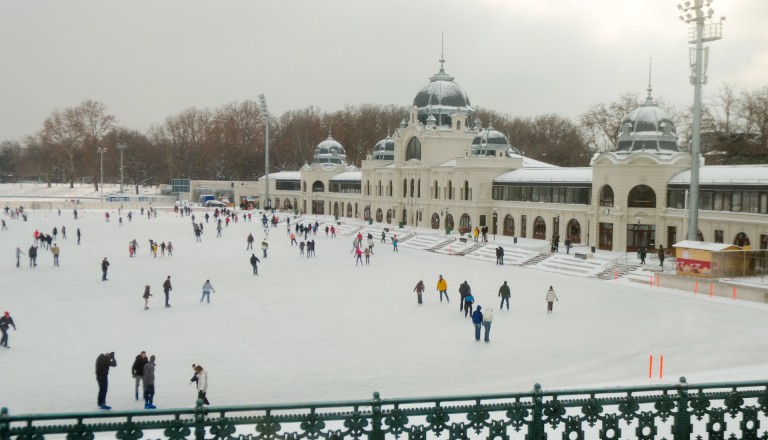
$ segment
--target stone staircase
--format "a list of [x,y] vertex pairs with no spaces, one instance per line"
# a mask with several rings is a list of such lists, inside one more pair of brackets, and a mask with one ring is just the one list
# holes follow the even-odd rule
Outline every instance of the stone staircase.
[[552,254],[548,252],[538,252],[519,264],[519,265],[524,267],[531,266],[538,264],[552,257]]
[[617,260],[613,260],[613,261],[606,265],[604,269],[600,272],[596,274],[597,278],[605,280],[613,280],[618,274],[618,277],[623,277],[633,272],[637,269],[638,265],[624,262],[621,262]]

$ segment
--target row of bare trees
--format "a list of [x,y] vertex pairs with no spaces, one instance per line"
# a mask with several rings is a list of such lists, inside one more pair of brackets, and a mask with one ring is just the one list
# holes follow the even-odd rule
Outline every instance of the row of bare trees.
[[[227,104],[214,110],[189,108],[142,132],[121,127],[103,103],[87,100],[76,106],[51,112],[38,132],[19,141],[0,142],[0,176],[3,180],[32,179],[54,182],[91,182],[98,185],[100,173],[99,148],[107,147],[103,157],[105,180],[114,182],[119,179],[119,152],[114,146],[121,143],[129,145],[124,154],[124,170],[126,183],[166,183],[173,178],[224,180],[255,180],[264,172],[265,118],[258,103],[251,101]],[[614,101],[592,105],[576,122],[553,113],[524,119],[480,108],[477,113],[484,126],[490,126],[508,136],[510,143],[527,156],[560,166],[587,166],[592,153],[615,149],[622,118],[644,102],[636,95],[624,94]],[[405,107],[373,105],[360,105],[329,113],[312,106],[304,109],[287,111],[278,117],[270,116],[270,171],[294,170],[311,161],[315,146],[331,134],[346,148],[348,163],[359,165],[376,142],[395,130],[409,110]],[[768,163],[768,87],[752,91],[737,91],[733,86],[724,85],[704,109],[703,128],[705,143],[702,150],[719,163]],[[669,113],[681,138],[681,148],[686,150],[690,132],[690,112],[688,108],[671,106],[657,99],[655,103]]]

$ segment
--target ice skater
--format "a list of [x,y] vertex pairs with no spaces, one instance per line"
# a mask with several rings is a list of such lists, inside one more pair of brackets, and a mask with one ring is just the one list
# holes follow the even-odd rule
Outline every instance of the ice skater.
[[553,312],[553,302],[555,301],[559,301],[559,300],[552,286],[550,286],[550,287],[546,294],[547,308],[547,312],[548,314]]
[[201,305],[202,304],[204,299],[209,303],[210,303],[210,293],[213,291],[215,294],[215,290],[213,287],[210,282],[210,280],[206,280],[206,281],[202,286],[202,295],[200,301]]

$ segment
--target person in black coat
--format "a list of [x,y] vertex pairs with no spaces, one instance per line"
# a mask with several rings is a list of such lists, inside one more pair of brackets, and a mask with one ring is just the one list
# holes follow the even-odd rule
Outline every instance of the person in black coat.
[[99,389],[97,400],[97,403],[100,409],[107,410],[111,409],[111,407],[106,405],[106,396],[108,388],[108,376],[110,367],[116,367],[117,365],[114,352],[106,353],[100,354],[97,358],[95,366],[96,377]]
[[0,319],[0,330],[2,333],[2,337],[0,340],[0,346],[7,348],[9,348],[7,344],[8,342],[8,336],[7,332],[9,327],[13,327],[14,330],[17,330],[14,322],[8,311],[5,311],[3,316]]
[[460,311],[464,311],[464,302],[465,298],[471,294],[471,290],[466,280],[460,285],[459,289],[460,297],[459,305],[460,307]]
[[135,400],[139,400],[139,386],[143,381],[143,377],[144,365],[148,362],[146,352],[142,351],[139,355],[137,355],[131,369],[132,375],[135,380]]
[[168,308],[170,307],[169,298],[170,292],[172,289],[171,281],[170,279],[170,275],[169,275],[163,284],[163,288],[165,296],[165,307]]
[[252,255],[250,258],[250,263],[252,267],[254,276],[255,275],[258,275],[257,263],[261,262],[260,261],[255,255],[256,254],[252,254]]
[[107,276],[108,268],[110,265],[106,257],[102,260],[101,266],[102,272],[102,281],[106,281],[107,280]]

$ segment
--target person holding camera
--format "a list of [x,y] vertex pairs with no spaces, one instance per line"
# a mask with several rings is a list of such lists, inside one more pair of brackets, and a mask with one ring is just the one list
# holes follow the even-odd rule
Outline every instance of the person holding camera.
[[106,396],[108,388],[108,376],[110,367],[116,367],[117,365],[114,352],[106,353],[100,354],[97,358],[95,366],[96,377],[99,389],[97,400],[97,403],[100,409],[105,410],[111,410],[110,406],[106,405]]
[[189,383],[195,382],[198,393],[198,399],[202,401],[206,406],[210,404],[206,396],[207,390],[207,371],[205,371],[201,365],[191,364],[194,371],[194,374]]

